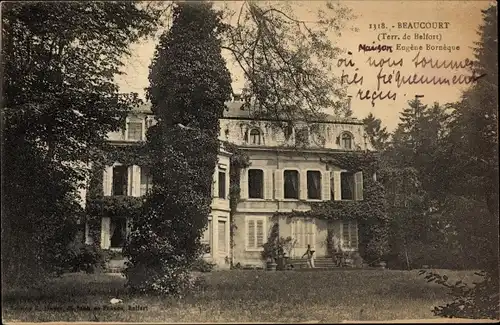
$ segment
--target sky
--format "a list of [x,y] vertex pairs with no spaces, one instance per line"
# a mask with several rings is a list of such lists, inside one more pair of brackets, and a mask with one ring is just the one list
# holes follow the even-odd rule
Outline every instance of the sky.
[[[358,73],[358,78],[363,77],[363,85],[354,83],[348,86],[347,91],[352,97],[351,105],[354,117],[362,119],[370,113],[381,119],[383,124],[390,131],[397,127],[400,112],[415,95],[424,96],[419,100],[424,104],[456,102],[467,85],[453,84],[453,76],[465,75],[470,76],[470,72],[464,69],[440,68],[433,68],[424,63],[431,60],[445,63],[462,62],[467,59],[473,59],[472,47],[479,38],[477,31],[482,22],[481,10],[486,9],[491,2],[487,1],[445,1],[429,0],[383,1],[340,1],[341,4],[351,9],[355,18],[347,22],[346,28],[339,37],[333,33],[328,37],[345,52],[339,58],[350,58],[355,67],[340,67],[333,72],[339,76],[349,74],[343,81],[352,80],[354,73]],[[151,38],[131,45],[131,55],[125,59],[124,74],[115,78],[122,92],[136,92],[144,99],[144,88],[148,86],[148,67],[154,54],[158,38]],[[315,11],[326,6],[325,1],[290,2],[297,19],[311,20]],[[395,75],[399,72],[403,79],[416,73],[418,77],[435,78],[449,78],[450,84],[427,85],[419,84],[404,84],[397,87]],[[244,81],[242,74],[226,53],[224,53],[233,79],[233,91],[237,93],[242,88]],[[388,51],[359,51],[359,44],[370,45],[384,45],[393,49],[392,53]],[[386,63],[382,68],[369,66],[370,57],[372,62],[388,60],[400,63],[389,68]],[[427,29],[409,29],[414,22],[439,23]],[[371,94],[378,89],[380,79],[379,98],[372,103],[371,95],[366,96],[366,90]],[[238,8],[241,2],[234,1],[223,3],[232,8]],[[402,50],[412,44],[416,47],[423,46],[421,50]],[[384,22],[386,29],[373,30],[373,25],[379,27]],[[428,39],[415,39],[415,32],[423,37]],[[415,65],[422,58],[426,59],[423,63]],[[404,39],[405,33],[411,39]],[[441,50],[435,46],[445,47]]]

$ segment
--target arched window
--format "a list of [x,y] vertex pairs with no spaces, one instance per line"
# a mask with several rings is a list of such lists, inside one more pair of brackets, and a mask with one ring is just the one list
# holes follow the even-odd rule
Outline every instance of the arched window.
[[259,130],[257,129],[252,129],[250,132],[250,139],[249,139],[251,144],[255,144],[260,145],[261,139],[261,134]]
[[343,133],[341,137],[341,144],[344,149],[352,149],[352,145],[353,139],[352,135],[346,132],[347,133]]

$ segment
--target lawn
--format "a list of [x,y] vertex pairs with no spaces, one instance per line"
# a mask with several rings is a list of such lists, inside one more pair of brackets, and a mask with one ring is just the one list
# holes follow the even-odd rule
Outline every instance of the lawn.
[[[445,290],[441,286],[426,282],[416,271],[370,270],[340,270],[305,272],[294,271],[276,272],[235,270],[206,273],[200,276],[205,280],[201,290],[181,299],[166,298],[154,296],[129,296],[124,288],[125,279],[117,275],[98,274],[94,275],[68,274],[54,281],[38,292],[7,292],[3,294],[3,321],[102,321],[155,322],[302,322],[308,321],[337,322],[344,320],[381,320],[433,318],[432,307],[449,300]],[[458,278],[471,284],[474,272],[460,271],[444,271],[453,280]],[[115,305],[108,303],[112,297],[123,299],[123,303]]]

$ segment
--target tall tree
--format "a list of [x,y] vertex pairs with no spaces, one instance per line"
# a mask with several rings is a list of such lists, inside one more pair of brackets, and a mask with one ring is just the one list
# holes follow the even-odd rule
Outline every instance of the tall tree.
[[5,127],[3,131],[4,147],[4,169],[9,171],[3,174],[2,259],[6,283],[31,284],[45,275],[53,273],[64,255],[65,245],[71,239],[76,219],[81,212],[77,200],[78,186],[87,176],[86,163],[103,143],[108,132],[117,129],[121,124],[135,97],[131,95],[120,95],[112,79],[121,66],[121,58],[128,53],[128,45],[150,31],[156,24],[155,12],[141,9],[131,2],[109,3],[14,3],[2,3],[2,80]]
[[383,154],[385,164],[383,173],[388,201],[393,204],[390,208],[393,223],[392,236],[393,254],[403,263],[410,267],[414,260],[417,264],[431,264],[440,261],[444,267],[448,261],[442,258],[439,251],[433,248],[435,243],[443,240],[443,229],[444,225],[441,221],[441,216],[438,212],[439,208],[442,203],[442,196],[436,195],[438,188],[442,188],[442,182],[446,181],[435,167],[441,167],[444,162],[438,154],[447,133],[449,119],[443,107],[436,103],[431,108],[415,100],[409,102],[409,107],[403,110],[400,117],[401,121],[393,134],[391,144]]
[[230,20],[222,48],[227,49],[244,74],[246,83],[243,94],[255,117],[277,118],[290,120],[292,124],[297,120],[306,121],[321,119],[326,110],[333,110],[336,115],[348,114],[348,107],[344,102],[346,92],[334,70],[335,60],[342,51],[330,40],[329,36],[338,35],[352,15],[344,5],[328,2],[315,13],[310,12],[311,20],[297,18],[295,11],[308,12],[305,8],[299,9],[286,2],[276,3],[243,1],[238,10],[227,13]]
[[226,102],[231,97],[231,79],[221,52],[220,33],[224,31],[224,26],[221,22],[222,13],[213,9],[211,3],[179,2],[173,6],[173,21],[170,30],[161,36],[153,61],[150,66],[148,97],[151,101],[153,111],[159,123],[149,130],[147,146],[150,150],[154,188],[144,204],[144,213],[133,222],[131,240],[125,251],[130,262],[126,272],[130,288],[140,292],[154,291],[167,294],[177,294],[190,287],[189,266],[200,255],[200,237],[207,224],[210,211],[212,182],[219,149],[219,120],[222,116]]
[[[485,249],[481,254],[485,263],[490,263],[489,269],[498,271],[498,179],[498,67],[497,56],[498,52],[497,37],[497,6],[493,5],[483,12],[484,24],[479,28],[480,42],[476,43],[474,68],[477,72],[486,75],[464,93],[461,101],[453,105],[452,121],[446,148],[443,149],[443,156],[455,162],[446,170],[448,178],[452,180],[446,190],[451,194],[469,200],[469,204],[482,206],[486,210],[473,220],[476,225],[484,225],[482,233],[477,236],[485,241],[486,246],[480,245]],[[466,233],[473,230],[466,230],[475,225],[464,222],[461,227],[468,225],[460,231]],[[471,238],[467,235],[464,239]]]
[[375,117],[371,112],[367,117],[362,120],[365,126],[365,130],[371,142],[376,150],[383,150],[385,147],[390,136],[390,135],[387,131],[386,127],[382,127],[382,123],[380,119]]
[[493,4],[483,12],[483,23],[479,29],[480,41],[476,43],[474,65],[472,69],[484,76],[463,93],[462,100],[452,105],[453,111],[449,132],[439,151],[440,161],[447,161],[446,168],[441,170],[441,178],[449,180],[440,189],[444,202],[442,210],[455,235],[454,239],[461,250],[456,254],[469,261],[472,268],[485,270],[483,280],[475,283],[472,289],[460,284],[449,284],[442,275],[428,274],[428,279],[438,281],[451,289],[454,299],[451,303],[434,308],[434,314],[445,317],[480,318],[499,319],[499,293],[498,208],[498,109],[498,62],[497,5]]

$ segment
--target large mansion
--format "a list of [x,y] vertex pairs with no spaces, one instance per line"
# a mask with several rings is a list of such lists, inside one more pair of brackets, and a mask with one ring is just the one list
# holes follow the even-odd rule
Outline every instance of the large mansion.
[[[333,200],[363,200],[363,173],[344,170],[320,160],[319,153],[333,153],[341,155],[353,151],[373,151],[372,147],[365,133],[363,123],[356,119],[337,119],[330,117],[315,124],[316,130],[312,132],[310,124],[287,130],[270,127],[266,121],[252,120],[248,111],[243,108],[243,102],[235,100],[229,103],[221,122],[220,139],[234,144],[249,155],[251,165],[240,173],[240,199],[233,217],[236,228],[233,239],[234,245],[231,253],[230,236],[229,171],[231,154],[221,149],[214,176],[212,210],[203,240],[210,248],[205,257],[222,268],[228,268],[231,261],[243,265],[262,265],[260,252],[272,225],[271,217],[277,212],[308,211],[309,203]],[[356,221],[341,220],[328,223],[324,220],[304,219],[289,220],[284,218],[278,221],[280,236],[290,236],[297,240],[291,255],[301,257],[310,243],[319,258],[327,253],[325,242],[328,229],[332,229],[345,251],[356,251],[358,247],[358,226]],[[103,196],[142,196],[152,187],[152,180],[147,168],[135,165],[127,166],[118,161],[103,170]],[[145,105],[133,111],[127,120],[126,128],[122,131],[110,133],[108,137],[110,143],[117,146],[132,145],[145,140],[146,131],[155,121],[149,106]],[[100,224],[100,244],[102,249],[121,250],[126,239],[128,223],[125,217],[103,215]],[[86,241],[91,242],[91,238],[87,235]]]

